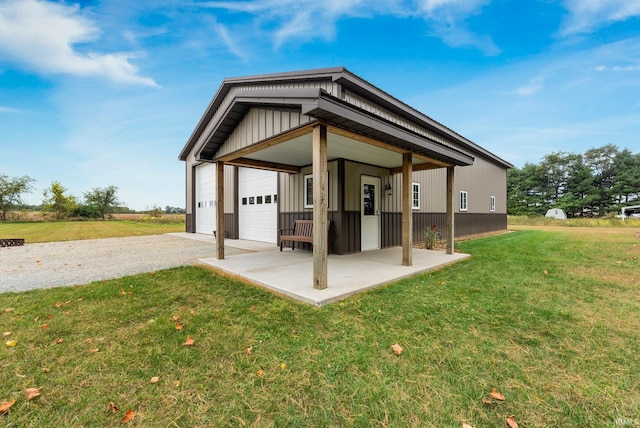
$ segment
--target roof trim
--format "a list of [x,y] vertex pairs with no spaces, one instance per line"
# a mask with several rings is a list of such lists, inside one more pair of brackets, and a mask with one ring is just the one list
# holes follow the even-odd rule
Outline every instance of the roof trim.
[[[513,168],[512,164],[499,157],[431,118],[349,71],[344,66],[318,69],[257,75],[231,78],[225,78],[214,96],[180,154],[178,159],[185,160],[196,144],[201,138],[208,125],[233,87],[245,84],[254,84],[284,82],[317,81],[325,80],[338,83],[343,88],[376,103],[411,122],[451,141],[472,152],[477,153],[489,159],[506,168]],[[280,90],[266,90],[259,92],[272,93]],[[249,91],[254,93],[258,91]]]

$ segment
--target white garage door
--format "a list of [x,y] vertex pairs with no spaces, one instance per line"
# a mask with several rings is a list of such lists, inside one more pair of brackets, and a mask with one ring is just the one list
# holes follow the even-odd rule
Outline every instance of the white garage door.
[[196,167],[195,193],[196,197],[196,205],[195,209],[196,221],[196,233],[212,234],[216,227],[216,205],[215,201],[216,187],[216,168],[215,164],[203,164]]
[[238,172],[239,195],[239,238],[242,239],[273,243],[277,242],[277,172],[245,168],[240,168]]

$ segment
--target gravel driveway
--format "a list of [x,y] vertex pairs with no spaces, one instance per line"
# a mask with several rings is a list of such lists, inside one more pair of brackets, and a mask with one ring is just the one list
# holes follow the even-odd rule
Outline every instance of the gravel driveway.
[[[186,265],[196,264],[199,258],[215,256],[215,244],[212,237],[197,239],[194,234],[167,234],[159,235],[29,244],[19,247],[10,247],[0,248],[0,293],[88,283],[93,281],[117,278],[130,275]],[[225,255],[244,251],[235,248],[225,247]],[[181,237],[191,235],[196,239]]]

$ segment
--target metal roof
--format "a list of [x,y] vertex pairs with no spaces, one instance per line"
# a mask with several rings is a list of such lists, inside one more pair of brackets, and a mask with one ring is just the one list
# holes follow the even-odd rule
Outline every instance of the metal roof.
[[[201,138],[217,111],[223,107],[227,109],[220,117],[210,133],[196,149],[200,158],[211,159],[251,107],[270,107],[298,111],[315,119],[436,159],[459,165],[470,165],[474,159],[461,151],[453,149],[358,108],[318,88],[306,88],[238,90],[239,86],[311,81],[331,81],[399,116],[419,127],[445,138],[466,151],[481,155],[506,168],[512,165],[441,124],[388,94],[342,67],[224,79],[179,156],[184,161]],[[231,103],[222,106],[230,91],[237,88]]]

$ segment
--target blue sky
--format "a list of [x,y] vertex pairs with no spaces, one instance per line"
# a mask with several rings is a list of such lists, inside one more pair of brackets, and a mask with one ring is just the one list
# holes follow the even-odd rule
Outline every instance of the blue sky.
[[36,190],[25,198],[31,203],[41,203],[42,190],[57,180],[78,197],[93,187],[118,186],[120,200],[132,209],[184,205],[184,164],[176,158],[224,77],[342,66],[517,166],[540,160],[544,155],[558,150],[578,153],[610,143],[640,152],[640,0],[270,0],[252,1],[120,0],[66,1],[0,0],[0,172],[13,176],[29,175],[37,180]]

